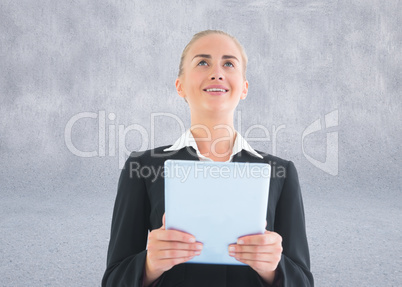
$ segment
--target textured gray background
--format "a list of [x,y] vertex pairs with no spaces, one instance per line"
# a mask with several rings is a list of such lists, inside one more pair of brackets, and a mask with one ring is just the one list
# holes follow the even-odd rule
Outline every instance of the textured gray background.
[[[148,134],[143,139],[138,131],[129,131],[124,142],[129,150],[139,150],[143,140],[149,140],[148,147],[171,143],[182,133],[176,119],[160,117],[151,125],[151,112],[173,113],[188,127],[189,113],[185,102],[176,95],[174,84],[181,51],[194,33],[209,28],[221,29],[233,34],[244,44],[249,56],[248,77],[250,85],[249,96],[240,106],[242,134],[252,125],[264,125],[271,133],[273,126],[285,125],[276,138],[276,155],[293,160],[298,168],[304,199],[312,266],[317,286],[401,286],[401,139],[401,2],[396,0],[324,1],[241,1],[184,1],[149,3],[145,1],[28,1],[17,0],[0,2],[0,172],[1,190],[0,219],[0,284],[4,286],[98,286],[104,270],[112,210],[119,172],[118,142],[111,155],[108,150],[110,137],[106,137],[106,156],[85,158],[74,155],[66,145],[64,132],[68,119],[81,112],[116,114],[116,120],[107,119],[106,132],[136,124],[143,127]],[[339,173],[335,176],[327,174],[310,163],[302,153],[301,137],[305,128],[334,109],[339,111],[339,125],[334,128],[339,137]],[[73,144],[82,151],[99,150],[97,119],[83,119],[74,124],[72,135]],[[306,139],[306,153],[321,161],[325,160],[326,133],[322,130]],[[252,143],[253,147],[272,153],[274,149],[272,140]],[[253,136],[261,135],[261,130],[255,130]],[[152,125],[156,136],[151,139]]]

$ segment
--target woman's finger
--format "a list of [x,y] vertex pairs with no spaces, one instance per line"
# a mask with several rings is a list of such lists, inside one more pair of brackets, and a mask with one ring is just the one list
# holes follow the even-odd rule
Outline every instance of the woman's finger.
[[168,250],[172,249],[181,250],[202,250],[203,248],[203,244],[201,243],[186,243],[174,241],[159,241],[158,244],[158,249],[161,250]]
[[265,245],[274,244],[280,242],[282,242],[282,237],[278,234],[274,232],[265,231],[265,234],[251,235],[241,237],[237,240],[237,244],[240,245]]
[[229,246],[229,253],[267,253],[282,252],[280,246],[272,245],[241,245],[235,244]]
[[162,219],[162,225],[161,229],[165,230],[165,214],[164,212]]
[[199,250],[175,250],[169,249],[167,250],[162,250],[158,251],[155,257],[157,257],[159,260],[168,259],[182,258],[196,256],[200,255],[201,251]]
[[277,263],[280,261],[281,257],[281,253],[235,253],[234,257],[238,260],[243,260],[258,261],[270,263]]
[[175,230],[163,230],[159,229],[149,233],[149,237],[148,235],[149,240],[173,241],[176,241],[188,243],[195,243],[196,241],[194,236],[190,234],[183,232]]

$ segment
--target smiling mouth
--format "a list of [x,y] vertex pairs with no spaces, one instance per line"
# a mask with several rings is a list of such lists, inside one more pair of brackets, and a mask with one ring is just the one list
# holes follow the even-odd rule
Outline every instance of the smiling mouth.
[[228,90],[216,88],[212,88],[210,89],[204,89],[204,91],[209,92],[228,92]]

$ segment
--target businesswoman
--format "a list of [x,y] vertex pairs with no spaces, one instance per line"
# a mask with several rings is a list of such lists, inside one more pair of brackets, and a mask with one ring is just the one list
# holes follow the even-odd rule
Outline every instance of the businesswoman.
[[[310,269],[308,244],[306,237],[303,206],[297,173],[293,163],[253,149],[240,134],[235,131],[233,123],[234,112],[240,100],[245,100],[248,90],[246,75],[247,57],[241,44],[232,36],[221,31],[207,30],[195,35],[183,51],[180,64],[176,87],[179,96],[185,99],[189,107],[191,115],[191,127],[173,145],[161,147],[143,152],[133,152],[127,161],[120,177],[114,210],[106,270],[102,282],[103,286],[313,286],[313,278]],[[203,246],[193,235],[178,231],[164,229],[164,180],[162,175],[155,177],[140,171],[145,170],[158,170],[167,159],[176,159],[210,161],[255,162],[268,163],[276,167],[272,170],[269,194],[270,201],[267,207],[267,229],[264,234],[240,237],[236,243],[228,246],[228,254],[246,265],[182,264],[202,253]]]

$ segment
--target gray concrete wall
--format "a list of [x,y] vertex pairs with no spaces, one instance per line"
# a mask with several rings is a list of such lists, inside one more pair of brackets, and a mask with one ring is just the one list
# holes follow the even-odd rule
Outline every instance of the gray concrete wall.
[[174,84],[181,51],[194,33],[208,28],[221,29],[233,34],[244,44],[249,56],[248,77],[250,85],[248,98],[239,105],[236,123],[243,136],[250,127],[249,138],[266,137],[263,141],[249,140],[254,147],[294,161],[298,169],[303,193],[311,255],[311,264],[317,286],[396,286],[401,284],[401,159],[400,155],[401,129],[401,2],[396,0],[382,1],[279,1],[188,1],[160,1],[151,4],[147,1],[85,1],[18,0],[0,2],[0,189],[1,195],[0,212],[1,286],[98,286],[104,270],[112,210],[121,163],[127,150],[137,150],[172,143],[189,124],[189,112],[185,102],[176,95]]

